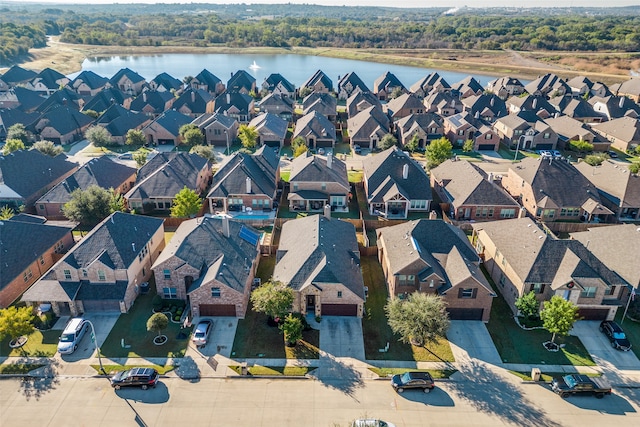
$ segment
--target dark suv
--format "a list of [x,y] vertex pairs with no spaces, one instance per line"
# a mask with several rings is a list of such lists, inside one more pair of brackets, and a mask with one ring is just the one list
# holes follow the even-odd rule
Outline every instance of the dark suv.
[[604,333],[610,341],[613,348],[624,351],[629,351],[631,348],[631,344],[627,338],[623,330],[617,323],[613,321],[608,321],[606,320],[601,322],[600,327],[600,331]]
[[158,372],[152,368],[133,368],[128,370],[117,372],[111,379],[111,386],[117,390],[122,387],[139,386],[145,391],[149,386],[155,387],[159,378]]
[[427,372],[421,372],[418,371],[414,372],[406,372],[403,374],[394,375],[391,380],[391,384],[395,391],[401,393],[406,389],[422,389],[425,393],[429,393],[435,386],[432,376]]

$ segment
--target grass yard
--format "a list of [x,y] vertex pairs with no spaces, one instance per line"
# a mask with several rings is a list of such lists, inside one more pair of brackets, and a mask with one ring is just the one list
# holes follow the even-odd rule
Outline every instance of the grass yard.
[[311,329],[303,332],[303,339],[294,347],[286,347],[284,338],[278,327],[268,325],[266,314],[254,312],[250,303],[245,319],[239,319],[231,355],[235,358],[257,358],[319,359],[319,331]]
[[[403,374],[409,370],[405,368],[367,368],[371,371],[375,373],[381,377],[390,377],[397,374]],[[439,370],[417,369],[411,369],[412,372],[429,372],[434,379],[441,379],[448,378],[452,375],[458,371],[456,370]]]
[[363,171],[357,170],[349,170],[348,173],[348,179],[350,183],[357,183],[362,182],[363,178]]
[[272,277],[275,266],[275,261],[276,259],[274,254],[269,256],[261,256],[259,264],[256,273],[256,277],[260,278],[262,283],[269,281]]
[[[257,365],[255,366],[248,367],[248,374],[256,376],[260,375],[265,376],[304,376],[317,368],[311,367],[298,367],[294,366],[278,367],[261,366]],[[239,374],[241,374],[241,366],[228,366],[234,371]]]
[[514,320],[511,310],[488,274],[483,267],[483,273],[498,295],[493,301],[490,320],[487,327],[498,352],[505,363],[589,366],[595,366],[594,362],[577,336],[556,337],[556,342],[565,346],[556,352],[550,352],[543,347],[543,343],[551,339],[551,334],[545,330],[541,329],[528,331],[520,328]]
[[281,180],[285,182],[289,182],[290,174],[290,170],[285,170],[280,172],[280,176]]
[[57,350],[58,340],[63,330],[55,330],[51,329],[42,331],[36,330],[29,335],[26,344],[20,348],[13,349],[9,347],[10,338],[3,339],[0,343],[0,356],[4,357],[8,356],[13,357],[29,356],[30,357],[51,357],[55,355]]
[[7,374],[26,374],[31,371],[39,368],[46,365],[40,364],[10,363],[6,364],[0,365],[0,375]]
[[[398,341],[399,337],[393,333],[388,325],[384,309],[387,299],[387,290],[382,269],[375,256],[361,258],[364,283],[369,288],[367,300],[365,304],[365,314],[363,320],[363,330],[366,358],[372,360],[398,360],[421,361],[434,361],[453,362],[454,358],[448,341],[444,338],[440,339],[438,343],[432,344],[427,347],[418,347]],[[379,349],[384,348],[388,341],[389,347],[388,352],[380,352]]]
[[164,234],[165,245],[168,245],[175,233],[175,231],[165,231]]
[[[169,372],[174,370],[176,367],[172,365],[167,365],[163,366],[159,365],[111,365],[103,364],[103,367],[107,374],[111,374],[116,372],[125,370],[130,369],[135,367],[148,368],[152,368],[157,370],[160,375],[163,375]],[[96,365],[90,365],[97,373],[101,373],[100,368],[100,364]]]

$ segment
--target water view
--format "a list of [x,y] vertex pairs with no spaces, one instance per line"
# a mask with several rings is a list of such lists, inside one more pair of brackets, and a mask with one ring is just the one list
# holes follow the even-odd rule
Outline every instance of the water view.
[[[429,73],[436,71],[450,84],[458,82],[471,74],[466,72],[441,71],[432,69],[326,57],[285,54],[164,54],[158,55],[97,57],[85,59],[82,65],[82,70],[90,70],[108,78],[122,68],[128,67],[149,81],[163,71],[179,79],[188,76],[195,76],[205,67],[224,82],[228,80],[231,74],[242,68],[254,76],[259,84],[272,73],[280,73],[298,88],[319,69],[330,77],[336,86],[339,76],[354,71],[371,90],[374,80],[387,71],[393,72],[407,88]],[[472,74],[483,86],[496,77],[478,74]],[[69,76],[74,77],[79,73],[74,73]]]

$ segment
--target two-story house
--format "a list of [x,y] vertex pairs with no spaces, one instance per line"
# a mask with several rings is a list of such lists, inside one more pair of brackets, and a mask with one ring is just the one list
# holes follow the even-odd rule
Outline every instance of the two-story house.
[[290,187],[288,198],[290,211],[322,212],[328,203],[333,211],[348,212],[351,188],[348,179],[346,164],[332,155],[323,156],[311,154],[308,152],[292,160],[289,183]]

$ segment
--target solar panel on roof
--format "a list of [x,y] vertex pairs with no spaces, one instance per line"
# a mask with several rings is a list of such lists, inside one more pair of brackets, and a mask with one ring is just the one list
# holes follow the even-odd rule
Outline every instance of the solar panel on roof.
[[250,244],[254,246],[256,245],[260,237],[260,233],[254,231],[244,226],[242,226],[239,233],[239,237],[244,240]]

